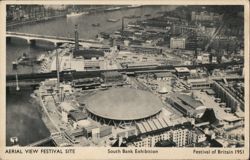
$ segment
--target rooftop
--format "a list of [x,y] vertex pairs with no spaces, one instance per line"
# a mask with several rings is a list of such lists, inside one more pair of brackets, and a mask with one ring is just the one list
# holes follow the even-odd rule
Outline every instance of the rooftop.
[[160,99],[156,96],[149,92],[141,90],[129,88],[111,88],[111,89],[103,91],[101,91],[87,98],[87,110],[92,113],[98,116],[109,119],[120,120],[135,120],[149,117],[161,111],[163,105]]
[[147,66],[151,65],[152,66],[157,66],[160,64],[156,62],[137,62],[135,63],[130,63],[126,65],[129,67],[134,67]]
[[163,118],[159,118],[139,123],[136,123],[136,125],[140,133],[146,133],[148,132],[160,130],[168,127],[175,126],[179,124],[182,124],[186,122],[190,122],[185,118],[184,117],[172,120],[167,119],[169,118],[164,117]]
[[112,77],[121,76],[122,74],[117,71],[107,71],[109,72],[104,72],[101,74],[105,77]]
[[177,103],[187,110],[189,110],[189,111],[197,109],[199,107],[204,106],[200,101],[196,100],[190,96],[183,94],[177,93],[173,93],[169,95],[170,98],[176,102],[174,103]]
[[75,121],[79,121],[85,119],[87,119],[88,115],[87,114],[80,111],[72,111],[69,113],[73,120]]
[[178,72],[190,72],[190,70],[186,67],[175,67],[175,70]]
[[154,75],[158,78],[167,77],[171,77],[174,75],[170,72],[161,72],[157,73],[154,73]]
[[73,55],[75,56],[73,57],[77,57],[81,56],[85,58],[86,59],[91,59],[93,57],[102,57],[104,56],[104,52],[99,50],[89,49],[86,49],[82,50],[74,51]]
[[76,109],[70,104],[72,103],[66,102],[62,102],[60,105],[61,109],[67,112],[75,111]]

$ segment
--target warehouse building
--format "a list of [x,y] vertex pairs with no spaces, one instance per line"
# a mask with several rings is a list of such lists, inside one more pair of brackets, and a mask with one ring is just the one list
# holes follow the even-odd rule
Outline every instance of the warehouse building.
[[176,93],[172,93],[167,97],[166,101],[169,103],[176,109],[184,115],[187,116],[191,116],[191,117],[195,116],[196,117],[200,117],[205,111],[205,110],[207,107],[203,105],[200,101],[194,99],[190,96],[184,94]]
[[167,80],[171,81],[173,78],[173,74],[170,72],[157,72],[159,73],[154,73],[154,76],[156,80]]
[[75,50],[73,53],[73,57],[76,58],[92,59],[95,58],[95,59],[99,59],[100,57],[104,57],[104,51],[100,50],[89,49],[86,49],[82,50]]
[[207,79],[202,78],[204,79],[198,78],[200,79],[188,79],[186,84],[186,88],[189,89],[197,90],[202,89],[208,89],[212,87],[213,82]]
[[124,80],[123,75],[117,71],[107,71],[109,72],[105,72],[101,73],[101,78],[103,79],[104,83],[122,83]]
[[186,67],[175,67],[175,71],[176,75],[180,78],[182,78],[190,76],[190,70]]

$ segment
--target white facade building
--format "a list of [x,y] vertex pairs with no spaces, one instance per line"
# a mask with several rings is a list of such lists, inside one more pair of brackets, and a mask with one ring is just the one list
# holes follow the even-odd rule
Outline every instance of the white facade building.
[[173,49],[185,49],[185,45],[186,39],[184,38],[173,38],[173,36],[170,40],[170,48]]
[[159,118],[147,121],[146,122],[136,123],[136,127],[138,131],[138,135],[137,139],[133,140],[132,141],[133,145],[137,147],[154,147],[157,142],[165,140],[168,140],[175,143],[177,148],[178,147],[182,147],[193,143],[198,143],[206,140],[205,134],[201,131],[196,129],[197,128],[193,129],[191,126],[192,122],[191,121],[186,119],[187,118],[182,118],[171,120],[164,117],[165,118]]
[[206,53],[202,55],[202,64],[209,64],[210,63],[209,58],[210,54]]

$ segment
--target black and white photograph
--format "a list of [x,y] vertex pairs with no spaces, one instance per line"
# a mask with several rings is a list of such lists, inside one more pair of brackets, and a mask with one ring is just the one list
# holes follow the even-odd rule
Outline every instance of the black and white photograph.
[[[6,77],[5,88],[6,112],[5,147],[25,147],[91,147],[108,148],[108,154],[115,154],[121,152],[148,154],[154,154],[156,148],[198,148],[192,154],[208,154],[198,153],[201,148],[237,148],[243,155],[246,146],[245,113],[246,109],[245,102],[245,78],[248,71],[245,67],[246,46],[245,27],[245,5],[169,5],[129,4],[116,5],[106,4],[17,4],[5,5],[5,40],[6,47],[5,56],[6,65],[5,70]],[[119,147],[126,148],[121,151]]]

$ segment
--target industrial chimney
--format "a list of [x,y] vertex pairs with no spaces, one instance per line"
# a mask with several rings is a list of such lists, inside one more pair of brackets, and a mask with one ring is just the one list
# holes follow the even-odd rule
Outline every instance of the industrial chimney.
[[122,17],[122,32],[124,32],[124,17]]
[[78,37],[79,39],[78,30],[78,25],[75,25],[75,51],[78,51],[79,49],[79,40]]

